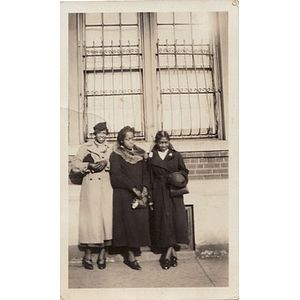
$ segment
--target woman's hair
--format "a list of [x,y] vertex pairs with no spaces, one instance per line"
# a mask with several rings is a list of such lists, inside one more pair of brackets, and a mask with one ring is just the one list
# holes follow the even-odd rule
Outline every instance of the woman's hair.
[[162,131],[158,131],[156,134],[155,139],[155,143],[157,144],[161,138],[165,137],[166,138],[169,140],[170,140],[170,138],[169,134],[165,131],[161,130]]
[[125,127],[121,129],[118,133],[117,138],[117,143],[120,145],[122,145],[122,143],[125,137],[127,132],[132,132],[133,134],[135,133],[134,128],[129,126],[125,126]]
[[[168,141],[170,141],[170,134],[169,136],[168,132],[161,130],[156,133],[155,140],[155,144],[153,148],[153,149],[158,150],[158,143],[160,139],[164,137],[167,138]],[[168,149],[176,151],[175,150],[175,149],[171,143],[169,143]]]

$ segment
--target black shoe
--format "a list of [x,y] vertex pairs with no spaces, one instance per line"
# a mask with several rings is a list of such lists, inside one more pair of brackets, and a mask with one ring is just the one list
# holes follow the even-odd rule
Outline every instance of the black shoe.
[[82,261],[83,266],[85,269],[92,270],[94,269],[92,262],[92,261],[91,259],[87,259],[84,257]]
[[171,263],[170,263],[172,267],[177,267],[178,263],[177,261],[177,257],[173,256],[171,258]]
[[100,270],[101,268],[101,270],[106,268],[106,260],[104,259],[105,260],[101,260],[104,262],[100,262],[102,261],[99,259],[97,261],[97,265]]
[[141,266],[139,264],[136,260],[132,261],[132,262],[128,260],[124,261],[125,264],[131,268],[135,270],[141,270]]
[[165,259],[161,260],[161,265],[162,269],[167,270],[170,268],[170,260],[168,259]]

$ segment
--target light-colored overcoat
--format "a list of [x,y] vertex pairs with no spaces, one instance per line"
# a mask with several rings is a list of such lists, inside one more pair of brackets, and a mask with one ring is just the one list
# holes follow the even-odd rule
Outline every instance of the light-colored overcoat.
[[[96,173],[88,172],[83,179],[80,196],[79,221],[79,244],[99,244],[112,239],[112,189],[109,177],[109,163],[103,171]],[[72,164],[72,170],[75,172],[79,172],[84,173],[88,171],[88,163],[82,160],[90,153],[95,162],[103,160],[109,161],[111,150],[107,142],[101,144],[94,140],[81,145],[75,158]]]

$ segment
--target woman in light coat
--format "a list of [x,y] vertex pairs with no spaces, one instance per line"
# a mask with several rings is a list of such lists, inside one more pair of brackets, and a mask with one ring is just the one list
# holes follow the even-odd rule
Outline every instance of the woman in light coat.
[[106,247],[111,244],[112,236],[112,190],[109,177],[109,158],[111,151],[109,146],[106,141],[108,130],[106,126],[106,122],[102,122],[94,126],[94,131],[95,139],[84,144],[80,147],[76,156],[72,164],[72,172],[82,174],[83,178],[80,196],[79,223],[79,244],[85,248],[85,254],[82,261],[84,268],[91,270],[93,269],[92,256],[92,248],[98,247],[99,253],[96,266],[100,269],[104,269],[106,265],[105,257]]

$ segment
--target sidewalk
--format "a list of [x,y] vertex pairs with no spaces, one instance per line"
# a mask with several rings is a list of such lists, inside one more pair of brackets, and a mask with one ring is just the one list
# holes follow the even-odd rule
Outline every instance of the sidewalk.
[[180,287],[224,287],[228,286],[228,258],[220,259],[201,259],[195,256],[194,251],[180,251],[178,254],[178,267],[172,267],[168,270],[163,270],[160,266],[158,261],[160,256],[152,253],[143,253],[138,259],[142,268],[141,271],[132,270],[124,264],[120,256],[107,256],[107,268],[103,270],[98,269],[96,263],[96,257],[93,257],[94,266],[94,270],[87,270],[83,268],[79,259],[74,259],[69,262],[69,288],[154,288],[165,287],[169,288]]

